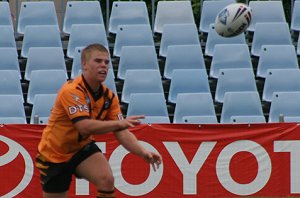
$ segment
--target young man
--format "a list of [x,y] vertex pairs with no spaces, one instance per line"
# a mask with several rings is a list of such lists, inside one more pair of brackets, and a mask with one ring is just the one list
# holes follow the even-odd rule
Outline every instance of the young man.
[[129,151],[141,157],[147,162],[152,164],[153,168],[158,168],[162,160],[160,155],[146,150],[139,144],[136,138],[127,128],[141,124],[139,120],[145,117],[141,116],[133,116],[123,119],[119,104],[118,97],[102,83],[105,79],[109,68],[109,53],[105,47],[99,44],[93,44],[86,47],[82,52],[82,75],[65,83],[59,91],[50,116],[48,123],[43,132],[41,140],[38,146],[38,152],[36,160],[36,167],[40,170],[40,174],[44,198],[66,198],[73,173],[79,177],[84,178],[94,184],[98,191],[98,198],[104,197],[109,198],[115,197],[114,192],[114,180],[112,171],[107,160],[93,141],[93,134],[104,134],[109,132],[113,132],[117,140]]

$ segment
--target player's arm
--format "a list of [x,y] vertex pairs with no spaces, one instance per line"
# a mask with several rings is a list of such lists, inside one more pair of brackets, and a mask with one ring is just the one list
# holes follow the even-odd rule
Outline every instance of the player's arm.
[[119,142],[125,147],[128,151],[141,157],[147,162],[151,164],[152,164],[153,169],[156,170],[156,168],[159,168],[160,163],[161,165],[162,160],[161,156],[159,154],[146,150],[138,141],[134,134],[132,133],[127,129],[126,129],[115,133],[114,133]]
[[104,134],[110,132],[116,132],[121,131],[128,128],[129,127],[133,127],[140,124],[141,123],[139,119],[141,119],[145,117],[143,116],[133,116],[122,120],[117,120],[103,121],[90,119],[88,118],[77,121],[74,124],[75,127],[79,132],[82,136],[86,136],[94,134]]

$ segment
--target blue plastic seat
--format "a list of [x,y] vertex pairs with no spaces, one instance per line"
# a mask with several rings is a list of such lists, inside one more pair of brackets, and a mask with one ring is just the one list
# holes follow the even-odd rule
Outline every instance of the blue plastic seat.
[[120,57],[122,47],[125,46],[154,46],[154,42],[152,32],[150,25],[146,24],[141,24],[137,25],[119,25],[117,31],[114,44],[113,55],[117,57]]
[[169,24],[195,24],[195,23],[191,2],[189,1],[158,1],[155,18],[154,25],[154,32],[162,34],[164,30],[164,25]]
[[58,23],[55,6],[54,1],[44,1],[30,2],[26,2],[22,1],[20,11],[17,28],[17,32],[20,34],[25,34],[26,28],[26,26],[31,25],[54,25],[58,27]]
[[64,70],[36,70],[31,72],[31,79],[29,83],[28,90],[27,99],[27,103],[32,104],[33,104],[34,98],[36,94],[57,94],[58,91],[61,87],[66,81],[67,79]]
[[260,56],[261,50],[262,45],[292,45],[292,41],[289,27],[287,23],[286,22],[278,23],[272,22],[274,23],[257,23],[255,27],[255,31],[253,35],[253,39],[251,49],[251,54],[254,56]]
[[142,69],[144,70],[128,70],[125,75],[124,83],[122,91],[121,101],[125,103],[129,103],[130,95],[133,93],[164,93],[163,87],[162,84],[161,75],[159,70],[148,70]]
[[123,1],[125,2],[118,1],[114,1],[112,5],[111,14],[109,20],[109,26],[108,31],[115,34],[117,33],[118,25],[143,24],[150,25],[150,24],[147,7],[145,2],[141,1]]
[[131,69],[154,69],[159,70],[159,68],[157,56],[156,51],[154,46],[124,46],[123,48],[122,46],[119,62],[117,77],[120,79],[124,80],[126,71],[130,70]]
[[297,46],[297,51],[296,51],[298,56],[299,54],[300,56],[300,36],[298,37]]
[[11,47],[16,49],[17,51],[15,37],[13,27],[10,25],[0,25],[0,45],[1,49],[3,47]]
[[67,49],[67,56],[70,58],[74,58],[75,50],[76,47],[84,47],[90,44],[97,43],[99,43],[103,45],[108,48],[108,42],[105,28],[103,24],[76,24],[72,25],[68,44]]
[[160,46],[159,51],[159,55],[163,57],[166,57],[168,47],[172,45],[200,45],[199,37],[196,25],[194,24],[165,24],[163,28],[163,32],[161,38]]
[[298,60],[296,52],[294,45],[263,45],[261,48],[260,57],[258,61],[257,72],[257,76],[260,77],[265,78],[267,74],[267,70],[270,69],[295,69],[299,68]]
[[204,92],[205,93],[210,93],[210,90],[208,78],[206,70],[200,69],[174,69],[173,72],[172,79],[170,85],[168,97],[168,101],[172,103],[176,103],[177,101],[177,95],[181,93],[200,93]]
[[[32,111],[31,113],[30,120],[30,124],[47,124],[48,122],[48,121],[52,107],[56,98],[57,94],[36,94],[34,98]],[[38,116],[39,123],[34,123],[35,121],[35,116]]]
[[24,106],[23,103],[23,96],[17,95],[0,95],[0,123],[7,124],[27,124]]
[[21,95],[23,100],[23,93],[21,83],[19,76],[19,72],[15,70],[0,70],[0,95]]
[[13,26],[12,16],[11,13],[9,3],[6,1],[1,1],[0,4],[0,25],[6,25]]
[[[167,107],[165,97],[163,93],[132,93],[130,96],[127,113],[127,116],[138,115],[144,115],[145,119],[140,121],[144,123],[170,123]],[[145,105],[145,101],[147,101],[147,105]]]
[[261,23],[286,22],[286,20],[283,6],[282,1],[249,1],[249,6],[252,10],[252,17],[251,22],[247,30],[251,32],[255,32],[256,30],[256,25],[257,23]]
[[172,79],[172,73],[174,69],[206,69],[206,68],[203,55],[202,50],[200,45],[172,45],[168,47],[166,57],[164,71],[164,77],[168,79]]
[[234,0],[230,0],[224,1],[203,1],[202,5],[201,6],[199,30],[199,32],[206,33],[208,33],[210,28],[210,24],[215,23],[215,20],[217,15],[223,8],[232,3],[236,3],[236,1]]
[[290,29],[294,31],[300,32],[300,11],[299,13],[300,7],[300,1],[294,1],[294,3],[292,13],[291,24]]
[[29,50],[28,56],[26,64],[24,79],[30,81],[31,77],[31,72],[35,70],[47,70],[60,69],[65,71],[66,78],[68,78],[65,61],[63,49],[60,47],[31,47]]
[[29,48],[34,47],[58,47],[62,48],[62,43],[60,35],[60,31],[57,25],[27,25],[25,28],[22,47],[21,52],[21,56],[27,58],[28,56]]
[[77,24],[104,24],[101,7],[99,1],[68,1],[66,6],[64,19],[63,24],[63,32],[67,34],[70,34],[72,25]]
[[244,117],[249,115],[248,119],[250,124],[252,118],[257,116],[259,117],[264,116],[261,103],[260,97],[258,92],[257,91],[253,91],[251,92],[226,92],[224,97],[224,101],[221,114],[220,123],[233,123],[232,117],[235,118],[232,116],[243,116],[244,123],[247,118]]
[[219,73],[220,69],[235,69],[244,68],[253,69],[251,59],[249,48],[247,44],[219,44],[215,45],[212,59],[210,69],[210,77],[218,79],[217,78],[219,77]]
[[224,102],[224,96],[226,92],[234,92],[253,91],[257,91],[256,82],[254,73],[252,69],[240,68],[242,69],[221,69],[220,72],[216,87],[215,96],[215,101],[220,103]]
[[19,62],[18,58],[18,54],[16,48],[10,47],[0,47],[0,71],[3,70],[13,70],[17,71],[19,75],[19,79],[21,79],[22,78],[20,70]]
[[300,122],[300,102],[299,104],[300,98],[300,91],[295,91],[297,92],[274,92],[272,96],[272,102],[269,111],[269,117],[268,122],[270,123],[275,122],[279,122],[279,116],[282,114],[284,117],[284,121],[287,122],[293,122],[295,121]]
[[269,102],[272,102],[272,97],[274,92],[283,92],[296,91],[300,91],[300,69],[270,69],[267,71],[267,75],[265,79],[264,88],[263,86],[262,100]]
[[242,33],[234,37],[223,37],[218,34],[215,30],[214,28],[214,24],[210,24],[210,28],[208,32],[207,39],[205,47],[205,55],[213,57],[214,55],[214,51],[215,45],[220,44],[247,44],[246,41],[245,35],[246,34]]
[[[197,124],[206,123],[217,123],[217,119],[215,111],[214,103],[212,98],[211,93],[182,93],[177,95],[177,99],[174,114],[174,118],[173,123],[199,123]],[[212,122],[207,122],[210,121]]]

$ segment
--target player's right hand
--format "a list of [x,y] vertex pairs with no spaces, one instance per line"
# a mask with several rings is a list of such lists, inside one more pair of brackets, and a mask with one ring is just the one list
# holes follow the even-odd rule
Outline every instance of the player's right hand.
[[127,117],[124,119],[120,121],[119,120],[120,127],[120,131],[123,130],[127,129],[127,128],[136,126],[137,125],[141,124],[141,123],[140,119],[144,119],[146,117],[142,115],[138,115],[136,116],[131,116]]

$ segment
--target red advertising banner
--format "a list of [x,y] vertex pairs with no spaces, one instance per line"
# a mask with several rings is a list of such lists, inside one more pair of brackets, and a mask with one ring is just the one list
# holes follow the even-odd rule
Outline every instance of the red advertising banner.
[[[121,198],[136,197],[150,198],[213,197],[233,197],[242,196],[265,197],[300,196],[300,129],[297,123],[272,123],[268,124],[218,124],[206,125],[164,124],[143,125],[130,129],[147,149],[159,152],[163,158],[163,164],[156,172],[146,163],[138,157],[128,153],[116,140],[112,134],[96,136],[97,144],[105,154],[112,167],[115,178],[116,196]],[[41,187],[39,183],[39,174],[34,165],[34,160],[38,144],[44,125],[0,125],[0,197],[29,198],[37,198],[42,197]],[[85,180],[73,178],[68,197],[96,197],[96,189]]]

